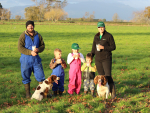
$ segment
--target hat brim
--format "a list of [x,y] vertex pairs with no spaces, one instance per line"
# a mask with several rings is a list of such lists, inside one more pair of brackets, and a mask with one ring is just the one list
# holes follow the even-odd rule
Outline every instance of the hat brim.
[[77,50],[78,49],[82,49],[80,48],[73,48],[71,49]]

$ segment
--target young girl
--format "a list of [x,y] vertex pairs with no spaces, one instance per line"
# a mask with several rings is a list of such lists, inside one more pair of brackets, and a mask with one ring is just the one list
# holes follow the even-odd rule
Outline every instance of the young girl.
[[67,59],[67,63],[70,64],[69,77],[69,83],[68,88],[69,86],[68,93],[71,95],[73,95],[74,91],[77,95],[78,94],[80,93],[81,85],[81,62],[83,62],[84,64],[85,60],[84,57],[82,53],[79,53],[79,49],[80,49],[78,44],[77,43],[73,43],[71,47],[72,49],[72,53],[69,53]]

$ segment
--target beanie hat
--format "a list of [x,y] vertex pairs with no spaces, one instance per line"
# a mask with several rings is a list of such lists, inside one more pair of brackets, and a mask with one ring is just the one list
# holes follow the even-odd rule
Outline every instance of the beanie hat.
[[81,49],[77,43],[73,43],[71,47],[73,49],[78,50],[76,49]]
[[97,27],[105,27],[105,26],[104,22],[98,22],[97,25]]
[[26,29],[28,25],[31,24],[32,24],[34,28],[34,21],[30,21],[30,20],[26,22]]

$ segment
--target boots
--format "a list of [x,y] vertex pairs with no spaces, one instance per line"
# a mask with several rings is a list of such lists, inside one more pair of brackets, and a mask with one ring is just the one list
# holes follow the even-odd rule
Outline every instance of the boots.
[[91,90],[91,94],[94,98],[95,97],[94,92],[94,90]]
[[64,92],[59,91],[59,95],[62,96],[62,93]]
[[56,98],[57,94],[57,91],[54,91],[54,95]]
[[84,91],[84,95],[88,94],[87,93],[87,91]]
[[110,83],[110,87],[111,97],[113,100],[116,96],[115,85],[114,83]]
[[26,84],[24,84],[26,93],[26,98],[28,98],[29,100],[30,96],[30,83]]

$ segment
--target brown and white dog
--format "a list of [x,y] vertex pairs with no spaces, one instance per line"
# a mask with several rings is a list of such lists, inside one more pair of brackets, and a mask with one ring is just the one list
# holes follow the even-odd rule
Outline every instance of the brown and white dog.
[[33,98],[40,101],[44,98],[46,98],[49,90],[52,89],[53,85],[53,82],[59,83],[58,82],[57,80],[61,79],[55,75],[52,75],[46,79],[40,84],[38,85],[36,89],[31,98],[32,100]]
[[108,99],[109,93],[110,93],[108,81],[105,76],[106,75],[98,75],[94,78],[94,82],[96,86],[97,84],[97,92],[99,97],[101,97],[105,98],[105,93],[106,95],[106,99]]

